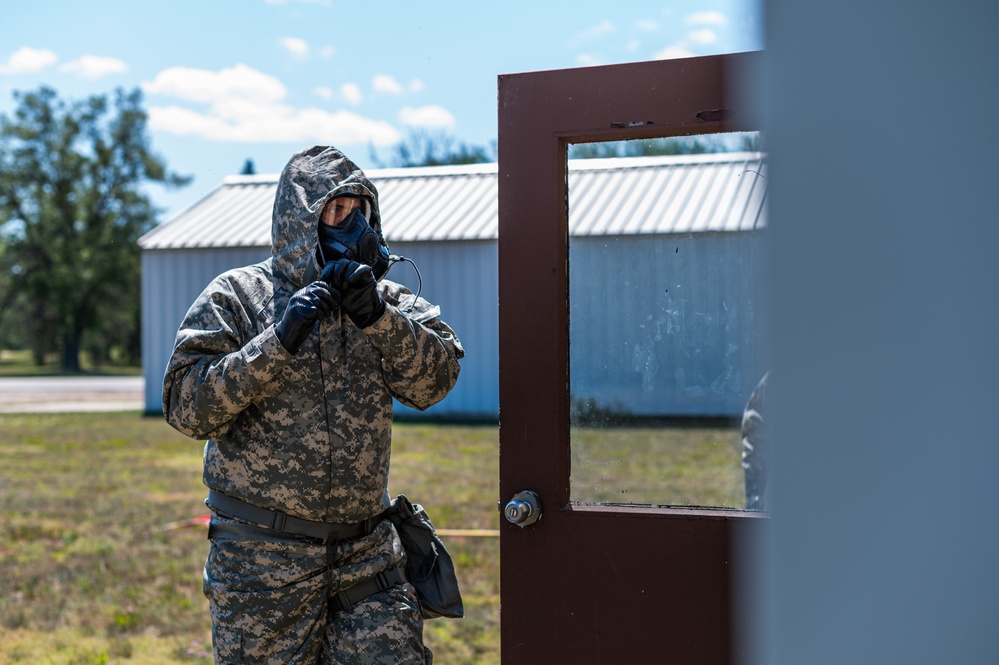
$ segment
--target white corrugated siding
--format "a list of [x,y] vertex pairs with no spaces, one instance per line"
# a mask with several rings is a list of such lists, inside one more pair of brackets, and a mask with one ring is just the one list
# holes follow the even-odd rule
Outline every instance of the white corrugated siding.
[[765,313],[756,279],[762,252],[759,233],[688,233],[651,236],[576,237],[570,241],[570,395],[576,406],[586,402],[602,411],[647,416],[733,416],[741,413],[748,396],[767,366],[762,354]]
[[190,305],[214,277],[229,269],[258,262],[270,255],[270,246],[263,248],[198,249],[185,249],[142,251],[142,349],[145,384],[145,411],[152,413],[161,411],[162,378],[173,347],[177,330]]
[[[598,160],[572,160],[569,164],[569,189],[580,192],[570,231],[573,235],[643,234],[751,230],[765,226],[766,165],[761,153],[724,153],[719,154]],[[376,170],[366,173],[379,190],[385,238],[389,243],[496,239],[498,231],[498,189],[496,164]],[[143,249],[252,246],[270,246],[271,214],[278,175],[228,176],[221,186],[168,222],[147,233],[139,242]]]
[[570,235],[621,235],[754,230],[765,226],[766,164],[760,153],[730,153],[662,158],[645,158],[575,161],[570,163],[569,188],[572,208]]
[[[423,278],[424,287],[421,295],[441,308],[442,317],[455,331],[468,354],[461,362],[461,373],[457,386],[445,400],[427,411],[426,416],[496,419],[499,410],[498,356],[498,243],[493,240],[479,241],[392,243],[393,252],[412,259],[416,263]],[[415,292],[420,284],[410,264],[396,264],[388,277],[405,285]],[[417,416],[418,412],[398,404],[395,411],[402,416]]]
[[[498,413],[498,265],[496,241],[463,241],[447,243],[393,243],[392,251],[415,261],[423,278],[424,287],[421,295],[441,307],[443,317],[454,329],[468,351],[468,357],[461,362],[462,370],[458,386],[446,399],[423,414],[397,403],[395,408],[400,416],[422,417],[494,419]],[[162,377],[171,353],[177,329],[192,302],[215,276],[229,269],[261,261],[270,255],[270,247],[248,248],[147,250],[142,253],[143,282],[142,303],[145,410],[152,413],[161,411]],[[410,265],[403,263],[392,267],[390,278],[416,291],[420,283]]]

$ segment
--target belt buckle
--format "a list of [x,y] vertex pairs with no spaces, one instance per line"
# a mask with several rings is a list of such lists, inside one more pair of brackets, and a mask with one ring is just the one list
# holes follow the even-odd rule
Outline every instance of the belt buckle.
[[271,522],[271,528],[275,530],[283,532],[285,524],[287,519],[287,515],[283,513],[278,511],[274,511]]

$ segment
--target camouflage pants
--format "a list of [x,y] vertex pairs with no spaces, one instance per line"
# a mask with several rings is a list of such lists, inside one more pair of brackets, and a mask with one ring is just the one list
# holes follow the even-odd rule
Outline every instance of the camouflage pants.
[[[387,520],[381,521],[370,535],[354,540],[325,542],[275,533],[273,538],[251,540],[230,534],[213,532],[210,553],[204,569],[204,591],[210,602],[215,662],[229,664],[420,664],[431,663],[431,656],[422,643],[422,618],[415,589],[407,583],[374,594],[345,611],[330,611],[327,600],[340,589],[367,579],[384,570],[404,564],[405,556],[396,528]],[[239,522],[215,513],[212,522],[223,525]]]

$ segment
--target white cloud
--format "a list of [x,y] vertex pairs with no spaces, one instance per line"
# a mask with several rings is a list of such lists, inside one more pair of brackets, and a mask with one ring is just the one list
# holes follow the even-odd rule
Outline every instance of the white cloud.
[[304,40],[299,38],[287,37],[280,40],[280,44],[291,56],[297,60],[305,60],[309,54],[309,44]]
[[659,59],[672,59],[693,57],[695,54],[683,46],[679,45],[671,45],[654,54],[654,58]]
[[420,79],[413,79],[409,85],[409,91],[416,93],[423,91],[424,87],[425,87],[424,82]]
[[346,83],[341,86],[340,92],[348,102],[356,106],[356,105],[360,104],[363,98],[360,87],[354,83]]
[[405,107],[399,113],[399,118],[401,122],[409,126],[422,127],[452,127],[455,123],[455,118],[451,113],[442,107],[437,105],[430,105],[416,108],[412,107]]
[[322,48],[319,53],[321,58],[325,59],[329,59],[335,55],[336,51],[335,47],[329,45]]
[[211,102],[233,96],[237,96],[259,101],[277,101],[286,97],[286,89],[278,79],[242,64],[223,69],[217,72],[183,67],[175,67],[163,70],[158,73],[152,82],[143,82],[142,87],[147,94],[160,94],[197,102]]
[[576,34],[569,39],[568,44],[570,48],[578,48],[616,30],[615,25],[610,21],[605,19],[600,22],[585,30]]
[[[350,144],[370,143],[379,146],[391,145],[401,140],[401,133],[389,123],[375,120],[344,110],[332,112],[317,108],[296,108],[284,103],[287,91],[278,79],[243,65],[238,65],[217,72],[177,67],[160,72],[153,81],[144,83],[142,88],[149,93],[170,96],[189,102],[206,104],[208,109],[198,110],[179,105],[151,106],[148,110],[150,128],[182,136],[193,136],[219,142],[274,142]],[[313,91],[321,96],[334,93],[326,88],[318,88]],[[348,84],[341,88],[342,92],[349,90]]]
[[687,24],[698,25],[723,25],[727,23],[725,15],[717,11],[702,11],[687,16],[685,20]]
[[58,70],[73,74],[81,78],[93,80],[111,74],[123,73],[128,70],[126,64],[119,59],[90,55],[83,55],[77,60],[61,65]]
[[659,27],[657,22],[653,20],[640,20],[636,22],[635,26],[640,30],[648,32],[653,32],[658,31]]
[[696,30],[689,33],[688,38],[695,43],[704,44],[710,44],[717,41],[717,35],[714,30],[707,28]]
[[378,146],[387,146],[398,142],[403,136],[388,123],[370,119],[348,111],[330,112],[315,108],[297,109],[284,105],[247,104],[245,100],[241,103],[229,104],[204,113],[177,106],[153,107],[149,108],[149,125],[153,129],[183,136],[194,136],[214,141],[229,142],[287,142],[298,143],[313,142],[337,144],[358,144],[371,143]]
[[630,39],[625,46],[625,49],[629,52],[634,52],[639,50],[641,46],[641,42],[637,39]]
[[604,63],[594,56],[590,54],[583,53],[576,56],[576,63],[580,66],[588,67],[589,66],[595,66],[600,65]]
[[313,94],[325,100],[331,100],[334,96],[334,91],[330,88],[326,86],[319,86],[313,89]]
[[615,27],[611,21],[604,19],[604,20],[580,34],[581,37],[588,39],[593,39],[615,31]]
[[[653,57],[657,59],[667,59],[688,58],[696,55],[691,49],[713,44],[718,40],[718,35],[714,29],[706,27],[692,30],[685,38],[666,47],[655,53]],[[687,18],[690,23],[692,18],[701,23],[710,22],[724,21],[724,17],[719,12],[702,12]]]
[[390,75],[379,74],[374,77],[372,84],[375,91],[393,94],[401,94],[403,90],[402,86]]
[[14,52],[5,63],[0,63],[0,74],[15,74],[39,71],[57,62],[58,57],[54,52],[44,49],[36,49],[25,46]]

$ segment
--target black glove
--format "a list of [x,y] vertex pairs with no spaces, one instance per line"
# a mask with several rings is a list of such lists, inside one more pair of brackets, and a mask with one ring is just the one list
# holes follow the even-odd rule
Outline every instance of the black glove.
[[370,266],[345,259],[340,259],[325,267],[322,274],[333,290],[338,292],[340,296],[339,304],[357,326],[362,329],[372,324],[380,318],[385,310],[386,306],[377,289],[377,282]]
[[284,347],[292,354],[296,354],[313,329],[316,321],[326,318],[335,309],[339,296],[330,285],[322,281],[316,281],[299,290],[291,297],[282,317],[275,327],[275,332]]

